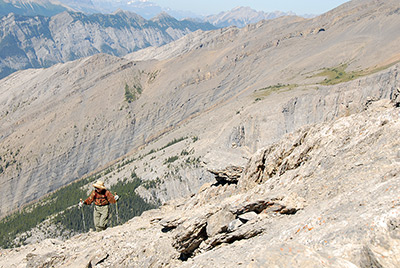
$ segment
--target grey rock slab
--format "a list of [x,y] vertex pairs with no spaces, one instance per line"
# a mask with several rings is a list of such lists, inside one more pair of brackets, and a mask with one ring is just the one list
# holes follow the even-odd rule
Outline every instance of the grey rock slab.
[[187,220],[187,218],[180,216],[182,215],[176,215],[178,216],[167,217],[169,218],[161,219],[159,222],[159,224],[165,228],[169,229],[173,229],[175,228]]
[[258,214],[256,212],[253,211],[249,212],[248,212],[240,215],[237,217],[245,223],[249,221],[256,220],[258,218]]
[[190,254],[197,249],[201,242],[205,240],[207,236],[206,231],[207,219],[204,217],[195,217],[190,219],[177,227],[175,231],[174,239],[173,246],[179,252],[185,254]]
[[229,166],[225,168],[220,170],[209,170],[215,177],[218,183],[223,184],[227,184],[225,183],[232,184],[236,184],[241,176],[243,171],[243,167],[233,166]]
[[222,209],[208,218],[207,221],[207,225],[206,229],[208,238],[209,237],[211,237],[219,233],[224,232],[228,229],[228,226],[231,221],[235,219],[235,215],[228,210],[229,209]]
[[237,230],[238,230],[238,228],[244,224],[240,219],[236,219],[232,221],[228,224],[227,232],[233,232]]
[[246,239],[244,240],[249,239],[260,234],[264,231],[266,227],[263,223],[259,222],[252,222],[238,226],[237,226],[236,230],[234,230],[231,232],[225,233],[221,233],[209,238],[204,242],[208,245],[208,249],[211,249],[221,244],[226,243],[232,243],[236,241]]
[[258,200],[254,201],[250,201],[240,204],[231,206],[230,210],[236,215],[244,214],[245,213],[252,212],[260,213],[265,209],[275,204],[275,202],[271,200]]

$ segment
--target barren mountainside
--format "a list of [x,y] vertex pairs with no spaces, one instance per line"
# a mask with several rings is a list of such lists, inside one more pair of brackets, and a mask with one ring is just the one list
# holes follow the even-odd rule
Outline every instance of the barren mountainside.
[[[375,261],[386,267],[395,267],[398,248],[398,198],[397,141],[394,137],[398,127],[400,39],[400,3],[396,1],[354,0],[311,20],[292,16],[260,22],[240,29],[234,27],[205,32],[197,31],[162,47],[145,49],[120,57],[100,54],[42,69],[30,69],[14,73],[0,80],[0,217],[86,175],[109,169],[101,178],[108,186],[130,177],[133,172],[148,184],[137,188],[136,192],[150,202],[167,203],[159,209],[106,232],[82,234],[65,244],[53,239],[37,245],[38,253],[32,253],[33,246],[24,247],[21,251],[5,251],[1,256],[5,263],[16,261],[36,267],[48,262],[67,267],[84,260],[92,266],[105,267],[120,264],[126,267],[192,266],[205,267],[215,258],[217,268],[242,264],[260,267],[268,260],[279,266],[291,266],[290,261],[298,260],[302,267],[324,263],[328,267],[370,267]],[[234,180],[201,187],[205,183],[215,181],[214,175],[230,165],[246,167]],[[107,240],[101,249],[87,248],[87,241]],[[162,15],[151,22],[168,26],[168,17]],[[182,201],[168,201],[197,192],[198,194]],[[77,14],[63,13],[61,17],[74,21]],[[93,24],[76,20],[76,27]],[[266,256],[260,245],[273,249]],[[237,253],[248,247],[249,257]],[[114,16],[131,16],[123,12]],[[385,241],[385,248],[376,241]]]
[[217,180],[202,187],[197,194],[165,203],[158,209],[148,211],[124,224],[101,232],[91,232],[78,235],[65,242],[55,239],[50,239],[16,249],[2,250],[0,256],[0,267],[11,267],[17,265],[23,267],[179,267],[264,267],[268,266],[287,267],[398,267],[400,263],[398,259],[400,238],[399,177],[400,145],[396,135],[400,129],[399,112],[400,91],[396,91],[394,100],[382,100],[369,103],[368,108],[364,111],[329,122],[307,126],[285,136],[277,142],[260,150],[250,159],[243,172],[234,168],[217,171]]
[[[258,149],[303,125],[328,120],[363,109],[368,99],[388,98],[398,83],[396,68],[372,76],[368,76],[398,61],[399,57],[397,29],[400,21],[397,1],[353,1],[317,18],[309,20],[293,17],[280,18],[239,29],[231,28],[202,33],[197,32],[170,45],[149,51],[141,59],[159,59],[138,62],[131,59],[138,59],[136,54],[124,59],[102,54],[49,68],[18,72],[2,80],[0,94],[2,181],[1,214],[37,198],[153,141],[159,140],[159,148],[175,138],[196,136],[200,139],[195,152],[210,166],[223,166],[231,162],[241,163]],[[143,175],[150,178],[160,176],[147,170]],[[176,195],[180,190],[174,190],[174,194],[162,194],[164,200]],[[341,86],[340,81],[354,80],[350,86]],[[189,175],[183,179],[192,182],[199,179]],[[71,17],[67,12],[63,16]]]

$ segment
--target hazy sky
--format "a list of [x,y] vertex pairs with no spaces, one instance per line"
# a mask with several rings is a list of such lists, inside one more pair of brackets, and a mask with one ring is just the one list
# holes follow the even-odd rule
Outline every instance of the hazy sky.
[[163,7],[169,7],[176,10],[188,10],[200,14],[215,14],[222,11],[226,11],[238,6],[248,6],[259,11],[264,11],[268,12],[277,10],[282,11],[292,11],[299,15],[304,14],[320,14],[330,10],[348,1],[349,0],[151,0],[149,1],[154,2]]

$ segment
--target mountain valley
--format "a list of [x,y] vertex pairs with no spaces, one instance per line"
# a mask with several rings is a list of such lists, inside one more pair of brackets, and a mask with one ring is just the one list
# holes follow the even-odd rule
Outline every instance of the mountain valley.
[[[19,263],[32,267],[51,265],[58,267],[90,266],[95,267],[202,267],[234,267],[242,265],[261,267],[267,262],[282,267],[395,267],[400,264],[396,258],[399,251],[399,144],[396,138],[399,126],[400,81],[399,76],[400,51],[399,47],[400,5],[399,1],[353,0],[320,16],[309,19],[293,16],[285,16],[248,25],[242,28],[231,27],[207,31],[166,30],[171,42],[162,46],[161,31],[139,44],[154,42],[155,46],[135,51],[127,46],[135,43],[126,37],[126,46],[114,47],[115,53],[90,55],[91,50],[78,41],[72,45],[62,40],[58,43],[80,52],[79,59],[71,61],[67,54],[55,53],[63,62],[44,69],[31,69],[15,72],[0,80],[0,165],[1,197],[0,216],[4,217],[13,211],[21,211],[57,190],[96,175],[110,186],[139,177],[142,183],[134,191],[149,204],[162,205],[105,232],[79,234],[64,242],[54,239],[55,234],[29,230],[31,237],[15,245],[30,244],[20,248],[0,251],[0,263],[8,266]],[[78,29],[96,25],[91,23],[94,17],[79,17],[74,13],[63,13],[36,25],[48,25],[57,18],[66,18]],[[133,23],[127,12],[107,16],[118,31],[127,33],[119,19]],[[141,23],[157,23],[162,30],[170,26],[168,17],[161,16],[148,22],[141,18]],[[100,240],[106,242],[99,249],[88,245]],[[88,193],[91,184],[80,187]]]

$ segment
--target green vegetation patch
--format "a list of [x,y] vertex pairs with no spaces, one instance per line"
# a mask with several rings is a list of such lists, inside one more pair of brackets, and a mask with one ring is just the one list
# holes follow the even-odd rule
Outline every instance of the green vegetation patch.
[[8,169],[12,167],[16,169],[14,170],[20,171],[21,169],[21,163],[17,162],[17,156],[18,156],[20,152],[20,148],[19,148],[14,152],[9,149],[4,153],[1,155],[0,156],[0,174],[4,172]]
[[400,61],[395,61],[395,62],[388,64],[384,66],[364,70],[356,71],[346,72],[347,67],[348,69],[348,64],[343,64],[339,66],[331,68],[325,68],[320,72],[310,78],[316,77],[320,77],[321,76],[326,78],[318,84],[325,85],[334,85],[345,82],[351,81],[361,77],[373,74],[386,69],[400,62]]
[[173,145],[182,141],[188,138],[186,137],[182,137],[177,139],[176,138],[171,141],[161,148],[160,150],[162,150]]
[[156,179],[152,180],[145,181],[142,185],[144,188],[148,189],[155,188],[163,182],[161,180],[158,176]]
[[178,160],[179,158],[179,156],[172,156],[168,158],[164,161],[164,165],[167,164],[172,163]]
[[125,102],[126,100],[129,104],[130,103],[137,100],[140,96],[141,95],[143,90],[140,84],[136,85],[136,84],[131,87],[127,84],[125,84]]
[[294,84],[285,84],[277,83],[279,84],[269,86],[258,90],[256,92],[256,98],[255,100],[256,102],[262,100],[263,97],[266,97],[270,95],[275,92],[285,92],[293,89],[298,87],[300,85]]
[[321,82],[319,83],[322,85],[333,85],[353,80],[361,76],[361,74],[362,73],[353,71],[354,72],[346,72],[346,70],[348,66],[348,64],[343,64],[341,65],[336,67],[330,68],[325,68],[319,73],[313,76],[314,77],[327,77]]
[[130,103],[137,100],[139,98],[143,91],[143,88],[141,82],[141,77],[143,73],[143,71],[138,71],[138,73],[133,77],[133,81],[131,86],[127,83],[125,83],[125,88],[124,86],[125,92],[125,102],[126,100],[129,104]]
[[[152,154],[165,149],[175,144],[185,140],[189,138],[187,137],[183,137],[179,138],[175,138],[171,141],[169,142],[164,146],[160,148],[156,149],[152,149],[147,153],[142,156],[139,156],[139,159],[143,159],[144,157]],[[193,142],[195,142],[194,139]]]

